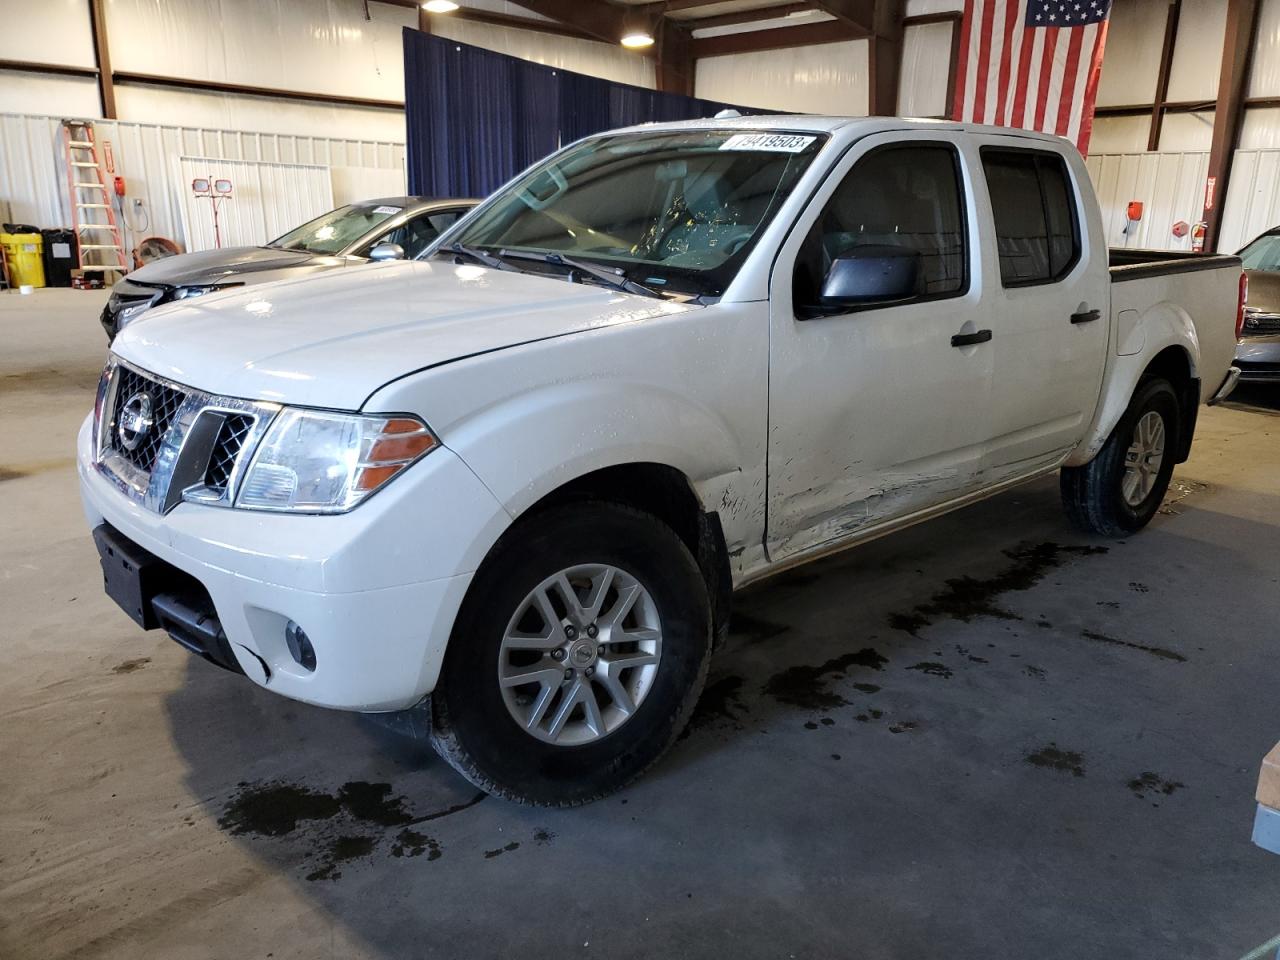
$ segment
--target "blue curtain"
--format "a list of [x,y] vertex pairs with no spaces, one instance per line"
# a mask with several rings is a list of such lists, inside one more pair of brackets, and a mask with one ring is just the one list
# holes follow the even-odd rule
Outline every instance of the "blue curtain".
[[[564,144],[601,131],[646,122],[706,118],[732,105],[637,87],[557,69],[405,28],[403,32],[404,45],[408,183],[410,194],[439,197],[483,197],[527,167]],[[745,113],[771,113],[775,111],[735,107]]]

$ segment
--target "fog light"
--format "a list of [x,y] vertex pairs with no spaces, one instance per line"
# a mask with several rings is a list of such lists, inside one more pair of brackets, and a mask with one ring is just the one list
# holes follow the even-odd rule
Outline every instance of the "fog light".
[[290,653],[295,661],[306,670],[314,671],[316,664],[316,657],[314,649],[305,631],[295,622],[291,620],[287,623],[285,630],[286,643]]

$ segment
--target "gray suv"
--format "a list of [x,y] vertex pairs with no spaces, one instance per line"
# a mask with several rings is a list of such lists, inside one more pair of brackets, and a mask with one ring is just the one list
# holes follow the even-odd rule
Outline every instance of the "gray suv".
[[201,295],[225,287],[262,283],[374,260],[414,258],[424,251],[434,240],[478,202],[473,200],[398,197],[370,200],[337,208],[263,246],[232,247],[184,254],[149,263],[116,283],[100,319],[110,341],[128,324],[153,306]]

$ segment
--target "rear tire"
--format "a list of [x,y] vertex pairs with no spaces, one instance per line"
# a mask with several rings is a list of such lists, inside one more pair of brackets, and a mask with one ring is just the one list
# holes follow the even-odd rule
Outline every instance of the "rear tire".
[[1063,468],[1061,472],[1061,494],[1065,510],[1072,523],[1084,532],[1111,537],[1123,536],[1141,529],[1150,521],[1164,499],[1172,473],[1181,430],[1181,418],[1177,392],[1166,379],[1151,379],[1141,382],[1128,407],[1103,447],[1091,462],[1081,466]]
[[555,507],[519,522],[500,539],[474,580],[453,630],[439,683],[432,695],[433,743],[438,753],[469,781],[490,794],[529,805],[569,807],[587,803],[620,789],[652,766],[673,743],[687,721],[705,681],[713,633],[707,589],[694,558],[681,539],[655,516],[621,505],[587,502]]

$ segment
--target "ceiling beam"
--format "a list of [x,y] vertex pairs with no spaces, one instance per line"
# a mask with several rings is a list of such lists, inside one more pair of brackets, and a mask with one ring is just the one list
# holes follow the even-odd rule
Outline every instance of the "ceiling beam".
[[876,34],[876,0],[813,0],[813,6],[856,28],[863,30],[866,35]]
[[616,44],[632,28],[655,29],[650,16],[643,7],[633,15],[628,9],[599,0],[510,0],[515,4],[540,15],[581,30],[595,39]]
[[686,96],[694,96],[695,65],[692,35],[678,22],[664,17],[658,24],[655,34],[655,78],[657,90],[664,92],[676,93]]
[[768,20],[785,18],[794,13],[805,12],[816,12],[809,2],[794,2],[718,15],[682,18],[677,21],[691,29],[701,29],[736,25]]
[[865,38],[869,35],[861,29],[839,21],[824,21],[815,23],[744,32],[693,39],[693,52],[695,59],[740,53],[744,53],[820,44]]

